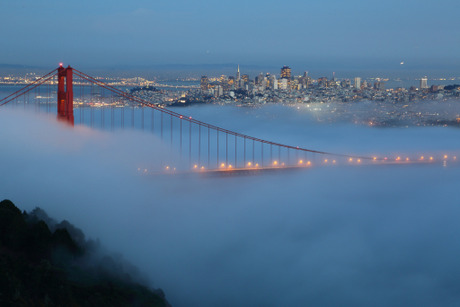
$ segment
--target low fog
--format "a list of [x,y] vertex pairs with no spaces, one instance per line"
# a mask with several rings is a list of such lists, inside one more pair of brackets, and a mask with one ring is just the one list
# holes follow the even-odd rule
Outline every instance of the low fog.
[[[40,206],[55,220],[67,220],[112,251],[120,253],[149,277],[152,287],[163,289],[169,302],[175,306],[458,306],[460,302],[460,269],[458,265],[460,254],[458,217],[460,213],[459,167],[456,163],[420,165],[384,165],[315,167],[310,169],[230,176],[182,175],[140,175],[137,168],[155,165],[169,152],[154,135],[134,130],[107,132],[79,126],[71,128],[57,122],[55,116],[0,108],[0,199],[9,198],[20,208],[28,211]],[[318,121],[318,115],[309,110],[286,106],[266,106],[258,108],[203,106],[177,110],[202,120],[254,136],[313,149],[353,154],[459,154],[459,129],[441,127],[378,128],[343,122]]]

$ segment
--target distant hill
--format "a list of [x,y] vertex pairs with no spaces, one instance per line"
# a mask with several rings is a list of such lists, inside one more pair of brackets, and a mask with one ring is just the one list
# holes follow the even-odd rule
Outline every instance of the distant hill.
[[0,306],[170,306],[161,290],[151,290],[141,284],[139,274],[132,265],[101,253],[98,243],[85,240],[83,232],[66,221],[58,223],[47,216],[43,210],[37,208],[30,213],[22,212],[9,200],[2,200],[0,204]]

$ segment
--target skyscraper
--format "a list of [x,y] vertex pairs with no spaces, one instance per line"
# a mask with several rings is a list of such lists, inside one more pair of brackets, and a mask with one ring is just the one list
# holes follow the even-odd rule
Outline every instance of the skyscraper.
[[355,77],[354,80],[354,86],[356,89],[360,89],[361,87],[361,78],[359,77]]
[[238,65],[236,77],[236,81],[239,83],[241,77],[240,76],[240,72],[239,63]]
[[420,88],[421,90],[426,89],[428,88],[427,81],[428,81],[427,77],[423,77],[422,79],[421,77],[420,84]]
[[284,78],[290,80],[291,78],[291,68],[287,66],[283,66],[281,69],[281,74],[280,78]]

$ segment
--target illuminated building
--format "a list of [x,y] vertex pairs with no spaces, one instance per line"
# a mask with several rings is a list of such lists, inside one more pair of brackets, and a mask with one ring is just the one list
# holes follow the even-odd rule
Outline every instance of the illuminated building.
[[290,80],[291,78],[291,68],[287,66],[283,66],[281,69],[281,74],[280,78],[284,78]]
[[209,89],[209,80],[207,76],[202,76],[201,79],[200,85],[201,91],[205,92],[206,91]]
[[426,89],[428,88],[427,81],[428,81],[427,77],[423,77],[422,79],[421,77],[420,84],[420,88],[421,90]]
[[236,77],[236,81],[238,84],[241,78],[240,75],[240,72],[239,65],[238,65]]

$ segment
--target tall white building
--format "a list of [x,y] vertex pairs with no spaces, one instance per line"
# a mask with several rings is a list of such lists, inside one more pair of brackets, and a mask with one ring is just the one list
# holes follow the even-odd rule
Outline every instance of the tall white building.
[[420,84],[420,89],[427,89],[428,87],[427,81],[428,81],[427,77],[423,77],[422,79],[421,77]]
[[361,78],[359,77],[355,77],[354,80],[354,87],[358,89],[362,88],[361,87]]

